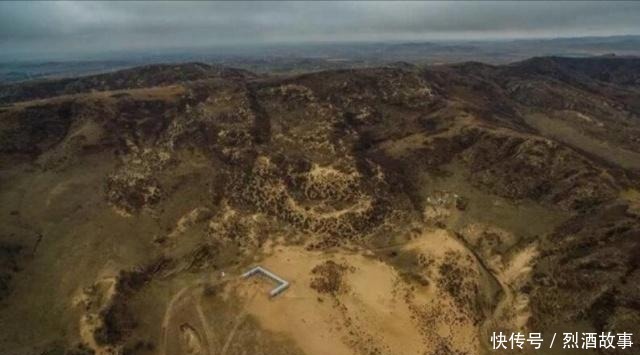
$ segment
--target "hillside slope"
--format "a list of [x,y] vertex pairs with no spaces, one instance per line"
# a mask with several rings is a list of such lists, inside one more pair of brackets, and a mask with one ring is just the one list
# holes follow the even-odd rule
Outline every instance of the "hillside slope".
[[[447,66],[340,70],[285,77],[256,76],[248,72],[196,64],[145,67],[75,79],[17,84],[0,88],[0,239],[0,324],[4,324],[0,346],[13,354],[97,353],[102,354],[261,354],[410,354],[484,354],[492,331],[636,331],[640,320],[640,82],[640,59],[620,58],[569,59],[549,57],[502,66],[469,63]],[[291,281],[290,290],[270,301],[264,297],[269,285],[237,277],[254,264],[262,264]]]

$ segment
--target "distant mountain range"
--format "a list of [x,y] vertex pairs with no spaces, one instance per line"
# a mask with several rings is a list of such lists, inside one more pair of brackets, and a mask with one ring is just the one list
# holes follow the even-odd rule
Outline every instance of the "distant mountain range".
[[470,61],[477,61],[492,64],[505,64],[537,56],[585,57],[606,55],[627,56],[640,56],[640,36],[627,36],[500,40],[405,42],[382,43],[374,42],[273,45],[268,46],[209,48],[184,48],[154,52],[154,54],[132,52],[104,53],[73,61],[52,61],[40,60],[18,61],[0,56],[0,83],[17,82],[35,79],[70,77],[100,73],[141,65],[163,63],[179,63],[195,61],[245,69],[265,73],[295,73],[334,69],[372,67],[398,62],[407,62],[413,64],[440,64]]

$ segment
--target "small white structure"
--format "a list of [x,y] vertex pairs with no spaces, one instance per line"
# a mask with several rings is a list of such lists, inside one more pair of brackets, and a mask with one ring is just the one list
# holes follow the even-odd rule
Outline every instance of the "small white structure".
[[261,274],[275,281],[279,285],[275,288],[269,292],[270,297],[274,297],[281,293],[289,287],[289,282],[288,282],[280,277],[260,266],[257,266],[242,274],[242,278],[247,278],[257,274]]

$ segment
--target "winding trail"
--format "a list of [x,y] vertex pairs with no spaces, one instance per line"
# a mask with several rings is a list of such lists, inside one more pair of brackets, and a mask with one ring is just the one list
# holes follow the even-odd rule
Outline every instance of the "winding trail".
[[[218,343],[211,330],[203,310],[200,300],[193,297],[193,292],[206,286],[213,287],[223,284],[230,280],[219,280],[219,281],[212,283],[201,282],[191,286],[187,286],[178,291],[168,304],[163,318],[161,327],[162,341],[161,348],[158,354],[168,355],[172,355],[167,353],[167,340],[169,337],[168,331],[171,319],[178,305],[187,300],[191,297],[196,308],[196,312],[201,323],[207,343],[213,348],[214,344],[218,348],[220,344]],[[209,353],[213,354],[216,353],[213,349],[207,349]]]

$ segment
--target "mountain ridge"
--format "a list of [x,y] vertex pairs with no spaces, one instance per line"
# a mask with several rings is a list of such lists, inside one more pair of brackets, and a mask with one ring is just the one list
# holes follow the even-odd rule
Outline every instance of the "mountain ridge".
[[[180,349],[184,338],[211,352],[227,324],[249,312],[253,318],[238,329],[251,335],[237,339],[240,350],[262,345],[277,353],[313,353],[304,337],[309,325],[267,310],[293,307],[310,319],[329,314],[344,331],[322,318],[312,325],[321,334],[334,334],[347,339],[342,351],[400,354],[420,348],[426,352],[482,354],[491,331],[542,331],[580,326],[592,331],[630,331],[640,318],[638,252],[640,248],[640,122],[640,58],[539,58],[504,66],[469,63],[455,65],[350,69],[282,76],[261,75],[198,64],[150,67],[51,83],[28,83],[2,87],[3,100],[41,98],[9,103],[0,109],[0,222],[7,227],[0,240],[0,321],[33,325],[33,331],[12,327],[0,336],[0,347],[32,354],[58,350],[149,354]],[[291,279],[293,297],[260,302],[260,288],[218,275],[234,275],[259,262]],[[386,311],[367,306],[369,293],[397,308],[395,324],[411,338],[377,337]],[[448,338],[438,334],[437,328],[446,326],[455,331]],[[50,295],[28,298],[43,287],[51,289]],[[43,309],[50,310],[45,322],[37,322]],[[43,341],[32,347],[32,335]]]

